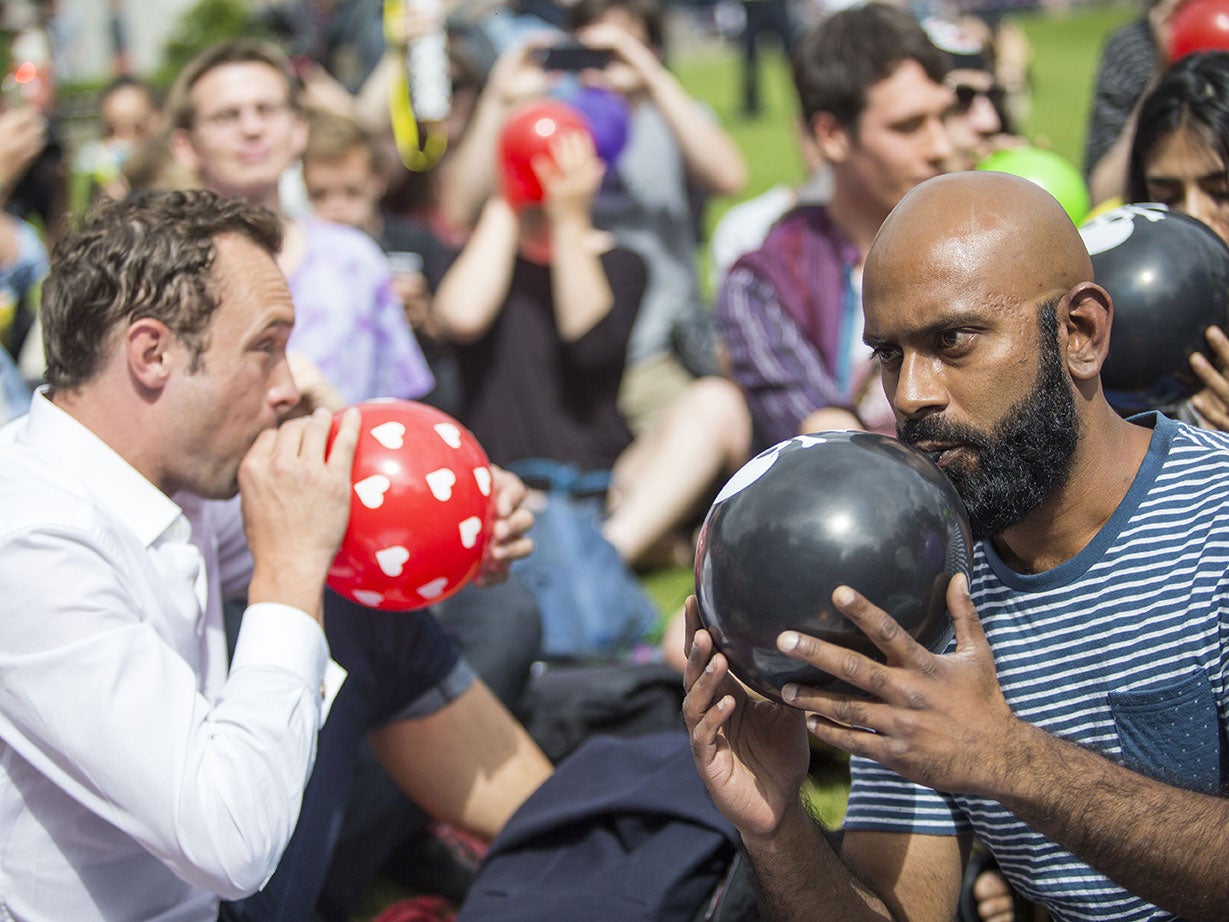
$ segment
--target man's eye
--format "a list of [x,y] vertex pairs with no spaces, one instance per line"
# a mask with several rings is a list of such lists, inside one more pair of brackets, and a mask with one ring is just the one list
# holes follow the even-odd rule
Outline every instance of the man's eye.
[[945,330],[938,335],[938,341],[941,348],[948,349],[953,349],[961,347],[967,344],[970,335],[967,330],[954,329],[952,330]]
[[872,349],[872,356],[873,360],[877,361],[882,365],[890,365],[899,360],[900,356],[900,350],[892,346],[879,346]]

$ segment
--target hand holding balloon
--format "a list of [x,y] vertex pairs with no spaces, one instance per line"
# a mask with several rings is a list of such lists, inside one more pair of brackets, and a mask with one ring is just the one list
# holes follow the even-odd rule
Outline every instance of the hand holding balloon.
[[785,701],[809,713],[808,727],[819,740],[852,754],[870,758],[909,779],[937,790],[989,795],[1008,773],[1006,760],[1016,751],[1011,735],[1026,728],[1015,717],[1002,694],[995,671],[993,655],[968,592],[967,578],[962,574],[952,578],[945,598],[955,626],[956,652],[938,656],[911,638],[888,614],[848,587],[839,587],[833,594],[834,605],[873,642],[883,662],[798,632],[786,632],[778,639],[779,650],[809,666],[832,675],[872,697],[852,696],[791,683],[782,689]]
[[498,165],[503,196],[512,208],[518,210],[526,205],[541,203],[545,194],[538,170],[553,161],[552,147],[557,139],[572,132],[587,133],[589,129],[583,115],[572,107],[560,101],[548,98],[524,104],[507,118],[498,140]]
[[1191,405],[1208,427],[1229,432],[1229,379],[1225,376],[1229,367],[1229,338],[1219,326],[1208,327],[1205,335],[1212,354],[1216,360],[1215,364],[1199,352],[1192,353],[1189,360],[1192,371],[1205,387],[1191,398]]
[[529,491],[518,476],[493,464],[490,467],[492,478],[492,503],[494,519],[482,564],[474,581],[481,586],[493,585],[506,580],[512,563],[529,555],[533,550],[533,540],[527,536],[534,523],[534,514],[525,504]]
[[591,203],[601,184],[606,169],[597,155],[593,139],[589,131],[573,129],[561,133],[553,138],[548,155],[537,155],[531,164],[543,191],[543,207],[554,225],[580,220],[588,226]]
[[746,835],[772,835],[788,812],[799,804],[798,794],[809,764],[810,752],[802,711],[764,699],[753,699],[730,674],[728,657],[715,650],[712,636],[703,626],[695,596],[688,598],[685,608],[687,661],[684,672],[685,699],[681,710],[690,734],[696,765],[716,807]]

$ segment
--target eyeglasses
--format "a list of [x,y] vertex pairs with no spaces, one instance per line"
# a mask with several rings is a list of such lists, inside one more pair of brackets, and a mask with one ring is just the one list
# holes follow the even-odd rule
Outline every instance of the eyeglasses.
[[950,86],[956,98],[951,110],[954,114],[966,114],[972,106],[978,96],[985,96],[996,110],[1001,110],[1005,99],[1005,92],[1003,88],[993,85],[987,89],[978,88],[965,84],[955,84]]
[[293,110],[289,102],[263,102],[244,109],[237,107],[226,108],[213,113],[199,117],[199,121],[214,129],[227,130],[237,126],[246,111],[253,113],[262,122],[269,122],[289,114]]

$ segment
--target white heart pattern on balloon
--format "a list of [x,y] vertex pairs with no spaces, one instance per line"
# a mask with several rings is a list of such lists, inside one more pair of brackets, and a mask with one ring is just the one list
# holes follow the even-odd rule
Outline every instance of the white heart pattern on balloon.
[[450,447],[454,449],[459,449],[462,443],[460,430],[456,426],[449,423],[438,423],[433,426],[434,430],[445,443]]
[[484,496],[490,496],[492,480],[491,473],[489,468],[483,467],[473,468],[473,475],[481,493]]
[[388,477],[381,474],[375,474],[355,483],[353,488],[361,503],[368,509],[378,509],[383,505],[386,492],[391,488],[391,482]]
[[387,421],[371,429],[370,433],[381,445],[390,450],[396,450],[403,447],[406,428],[402,423],[394,421]]
[[463,520],[459,523],[458,528],[462,544],[467,549],[473,548],[482,529],[482,520],[477,516],[472,516]]
[[448,584],[448,579],[445,577],[438,578],[418,587],[417,593],[425,599],[432,599],[441,595]]
[[381,569],[387,576],[394,577],[400,576],[403,572],[405,563],[409,560],[410,554],[406,547],[395,545],[374,552],[377,562]]
[[440,468],[425,475],[425,479],[432,493],[436,499],[442,502],[448,501],[452,496],[452,488],[456,483],[456,477],[452,470],[445,468]]

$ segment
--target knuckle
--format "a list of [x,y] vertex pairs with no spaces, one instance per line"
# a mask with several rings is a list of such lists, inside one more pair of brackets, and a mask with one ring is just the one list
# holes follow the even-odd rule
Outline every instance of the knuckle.
[[839,675],[844,678],[852,680],[860,678],[864,670],[862,657],[858,654],[850,652],[840,658],[838,665]]
[[884,615],[879,618],[874,627],[875,634],[880,641],[889,644],[893,643],[898,639],[901,634],[901,629],[898,623],[894,619],[889,616]]
[[910,688],[905,690],[903,703],[906,708],[913,712],[920,712],[929,708],[929,700],[927,695],[917,688]]
[[863,726],[867,723],[865,706],[859,701],[852,699],[847,699],[842,701],[833,709],[833,715],[839,722],[848,726]]
[[882,693],[886,691],[892,684],[891,677],[887,669],[877,665],[876,667],[867,669],[865,677],[865,685],[869,686],[868,690],[882,697]]

